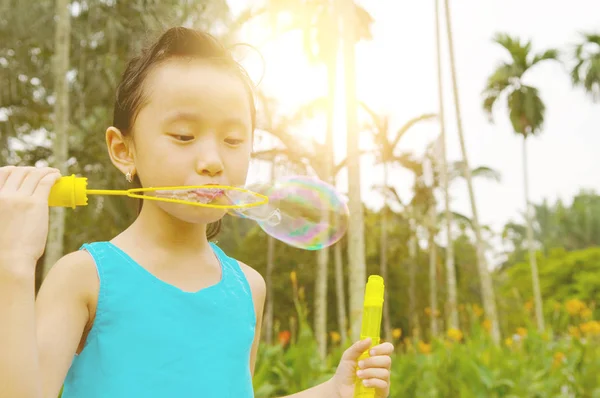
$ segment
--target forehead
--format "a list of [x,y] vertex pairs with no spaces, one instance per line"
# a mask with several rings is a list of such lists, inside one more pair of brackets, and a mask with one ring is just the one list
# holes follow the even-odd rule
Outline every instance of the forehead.
[[179,111],[194,114],[203,120],[231,118],[235,117],[250,126],[251,122],[250,94],[241,77],[234,72],[223,67],[203,60],[191,59],[170,59],[153,68],[144,82],[145,109],[147,114],[155,118],[161,118],[168,114]]

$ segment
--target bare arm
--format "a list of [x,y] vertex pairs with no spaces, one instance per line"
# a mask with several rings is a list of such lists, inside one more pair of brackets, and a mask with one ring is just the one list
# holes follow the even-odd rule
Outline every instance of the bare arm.
[[[264,306],[266,295],[266,287],[264,279],[258,272],[245,264],[241,263],[240,264],[250,285],[252,292],[257,321],[254,340],[251,353],[250,365],[251,373],[254,374],[257,353],[261,335],[261,329],[263,317]],[[335,397],[334,391],[330,381],[328,381],[312,388],[289,396],[289,398],[313,398],[318,397],[331,398]]]
[[263,316],[266,293],[266,287],[264,279],[258,272],[249,266],[240,262],[239,263],[244,273],[252,291],[252,295],[255,309],[256,321],[255,335],[251,351],[250,362],[250,369],[253,377],[256,363],[256,358],[260,341]]
[[34,287],[34,265],[21,263],[17,268],[32,270],[28,272],[12,272],[7,264],[18,266],[16,262],[25,262],[25,260],[4,258],[0,262],[0,353],[0,390],[7,397],[13,397],[34,398],[41,397],[40,368],[38,358],[38,351],[35,342]]
[[42,390],[44,398],[53,398],[57,397],[85,331],[90,322],[91,305],[95,309],[99,284],[92,258],[85,252],[81,251],[67,255],[56,264],[48,274],[40,290],[35,304],[37,337],[39,361],[41,370]]

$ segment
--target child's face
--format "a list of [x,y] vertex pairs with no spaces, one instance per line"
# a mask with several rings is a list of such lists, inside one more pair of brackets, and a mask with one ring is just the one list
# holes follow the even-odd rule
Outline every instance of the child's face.
[[[149,75],[144,83],[145,102],[134,123],[133,134],[133,153],[135,169],[144,187],[180,186],[214,184],[240,186],[245,184],[252,147],[252,124],[249,94],[239,76],[201,60],[178,60],[174,59],[157,66]],[[225,211],[153,202],[174,216],[188,222],[201,223],[214,222],[224,215]]]

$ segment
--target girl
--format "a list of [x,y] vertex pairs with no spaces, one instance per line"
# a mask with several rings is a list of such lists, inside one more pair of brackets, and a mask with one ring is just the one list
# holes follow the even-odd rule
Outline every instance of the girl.
[[[64,384],[63,398],[253,397],[252,381],[265,299],[265,282],[257,271],[229,257],[209,241],[217,234],[224,211],[157,202],[145,202],[135,223],[111,241],[88,244],[61,259],[49,272],[34,304],[34,267],[43,252],[47,233],[49,191],[60,174],[53,168],[0,168],[0,329],[0,381],[2,397],[35,398],[55,398]],[[105,133],[110,160],[130,181],[146,186],[175,186],[213,184],[244,185],[249,166],[255,118],[252,86],[242,69],[216,40],[207,34],[178,27],[164,33],[158,41],[129,62],[117,91],[113,125]],[[372,348],[369,359],[356,363],[360,355],[370,347],[370,340],[356,342],[344,354],[335,375],[328,381],[292,397],[352,398],[356,376],[375,389],[378,397],[388,397],[392,347],[388,342]]]

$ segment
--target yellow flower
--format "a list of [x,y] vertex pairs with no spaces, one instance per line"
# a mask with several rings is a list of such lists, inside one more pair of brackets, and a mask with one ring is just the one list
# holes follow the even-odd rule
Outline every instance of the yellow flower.
[[582,332],[586,335],[591,336],[595,336],[600,335],[600,322],[596,321],[589,321],[580,325],[581,332]]
[[592,318],[593,313],[591,309],[587,308],[586,308],[581,311],[581,317],[584,319],[588,320]]
[[565,304],[565,307],[567,311],[571,316],[575,316],[580,314],[585,308],[586,310],[586,304],[580,300],[578,299],[570,299],[572,300],[568,300]]
[[550,339],[549,333],[547,331],[543,333],[542,336],[541,336],[544,341],[549,341]]
[[296,271],[292,271],[290,274],[290,279],[295,290],[297,286],[297,276]]
[[524,309],[525,308],[527,312],[531,312],[534,304],[532,300],[528,300],[524,305]]
[[518,335],[522,337],[526,337],[527,335],[527,329],[526,329],[522,327],[518,327],[516,331]]
[[340,342],[341,341],[341,337],[340,333],[339,333],[335,331],[331,331],[330,333],[330,337],[333,343],[336,344]]
[[431,309],[430,307],[426,307],[424,310],[425,314],[429,316],[431,315]]
[[509,347],[512,347],[513,343],[513,339],[511,338],[506,338],[505,341],[505,345]]
[[485,319],[482,323],[482,327],[488,332],[491,330],[492,324],[490,320],[489,319]]
[[568,331],[569,329],[569,334],[573,337],[577,338],[581,337],[580,329],[577,327],[573,326],[569,326]]
[[418,343],[418,347],[420,353],[427,354],[431,353],[432,349],[431,344],[427,344],[422,341],[420,341]]
[[559,367],[562,363],[566,362],[566,357],[564,353],[560,352],[556,352],[553,357],[553,368],[555,368]]
[[476,304],[475,303],[472,307],[473,312],[477,318],[483,315],[484,311],[481,307]]
[[402,335],[402,329],[400,328],[396,328],[392,330],[392,337],[396,340],[400,339],[400,338]]
[[463,337],[463,333],[459,330],[454,328],[452,328],[448,330],[447,334],[449,338],[455,342],[457,342],[461,341]]

